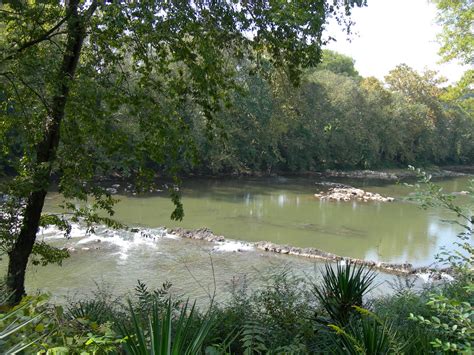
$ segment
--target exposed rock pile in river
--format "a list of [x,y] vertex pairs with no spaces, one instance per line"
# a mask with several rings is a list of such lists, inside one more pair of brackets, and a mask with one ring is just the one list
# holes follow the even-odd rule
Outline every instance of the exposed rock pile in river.
[[364,190],[351,187],[335,187],[330,189],[326,192],[313,195],[321,200],[340,201],[349,201],[353,200],[365,202],[373,201],[382,202],[390,202],[394,201],[394,197],[384,197],[377,193],[373,193],[365,191]]

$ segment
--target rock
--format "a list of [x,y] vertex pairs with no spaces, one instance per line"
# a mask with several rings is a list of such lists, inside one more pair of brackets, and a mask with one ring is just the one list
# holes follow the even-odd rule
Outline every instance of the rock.
[[330,187],[339,188],[351,188],[352,186],[339,183],[323,181],[324,182],[317,182],[314,184],[318,185]]
[[203,240],[211,242],[219,242],[226,241],[224,237],[213,234],[213,232],[207,228],[203,228],[194,230],[188,230],[181,228],[174,228],[169,231],[169,233],[181,237],[190,239]]
[[138,233],[139,231],[139,229],[137,228],[132,228],[129,230],[133,233]]
[[387,202],[393,202],[395,198],[389,197],[384,197],[377,193],[367,192],[361,189],[351,187],[347,188],[343,188],[335,187],[336,188],[331,188],[325,193],[314,194],[314,196],[322,200],[337,201],[342,201],[347,202],[353,200],[366,202],[370,201]]
[[446,282],[450,282],[456,279],[452,276],[454,275],[452,268],[441,269],[423,268],[419,268],[413,272],[415,275],[426,283],[431,283],[439,281]]
[[392,180],[398,180],[399,176],[393,173],[385,172],[381,171],[363,170],[346,171],[326,170],[324,174],[325,176],[334,177],[358,178],[365,179],[371,179]]
[[145,238],[147,238],[154,239],[152,235],[149,233],[145,231],[140,231],[140,235]]

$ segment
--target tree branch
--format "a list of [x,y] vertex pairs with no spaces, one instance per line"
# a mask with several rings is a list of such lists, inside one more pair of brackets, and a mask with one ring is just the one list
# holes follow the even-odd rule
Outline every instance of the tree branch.
[[22,112],[24,117],[27,118],[27,115],[25,109],[25,105],[20,94],[16,85],[13,79],[10,78],[9,73],[5,72],[6,73],[1,73],[1,75],[7,78],[7,79],[11,84],[14,90],[18,100],[20,104],[21,112]]
[[51,113],[51,109],[48,103],[44,97],[33,88],[26,82],[20,77],[17,79],[27,88],[36,96],[37,96],[42,103],[45,108],[48,112],[49,113]]
[[14,53],[11,54],[4,58],[3,59],[2,61],[7,61],[13,59],[20,53],[28,48],[48,39],[53,36],[54,32],[60,28],[67,20],[69,18],[70,14],[68,12],[68,14],[49,30],[39,37],[30,41],[26,42],[17,49],[16,49]]

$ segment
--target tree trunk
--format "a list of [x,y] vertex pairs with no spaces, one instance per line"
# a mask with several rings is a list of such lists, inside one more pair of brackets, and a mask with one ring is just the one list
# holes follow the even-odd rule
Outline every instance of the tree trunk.
[[43,140],[36,147],[36,170],[33,177],[35,190],[29,194],[23,216],[22,227],[18,238],[9,254],[9,261],[7,277],[7,286],[13,296],[10,302],[14,304],[18,303],[25,293],[24,281],[27,264],[34,245],[46,194],[51,181],[51,167],[54,160],[59,142],[60,126],[65,113],[65,107],[68,99],[70,87],[77,67],[85,34],[84,24],[78,9],[80,0],[68,0],[67,5],[68,16],[67,29],[67,39],[61,67],[57,76],[58,90],[51,100],[51,110],[47,119],[47,127],[45,131]]

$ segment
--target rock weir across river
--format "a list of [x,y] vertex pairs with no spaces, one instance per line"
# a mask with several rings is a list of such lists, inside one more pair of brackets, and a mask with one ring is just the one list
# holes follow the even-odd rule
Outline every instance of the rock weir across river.
[[[402,275],[408,275],[416,273],[420,270],[415,268],[409,263],[398,264],[392,263],[378,262],[347,257],[344,257],[314,248],[303,248],[277,244],[267,241],[260,241],[258,242],[239,242],[244,245],[253,247],[259,250],[281,254],[285,254],[334,262],[344,262],[367,266],[384,271],[384,272]],[[168,233],[184,238],[214,242],[222,242],[228,241],[236,242],[233,240],[227,239],[223,236],[214,234],[209,228],[203,228],[192,230],[181,228],[168,229]]]

